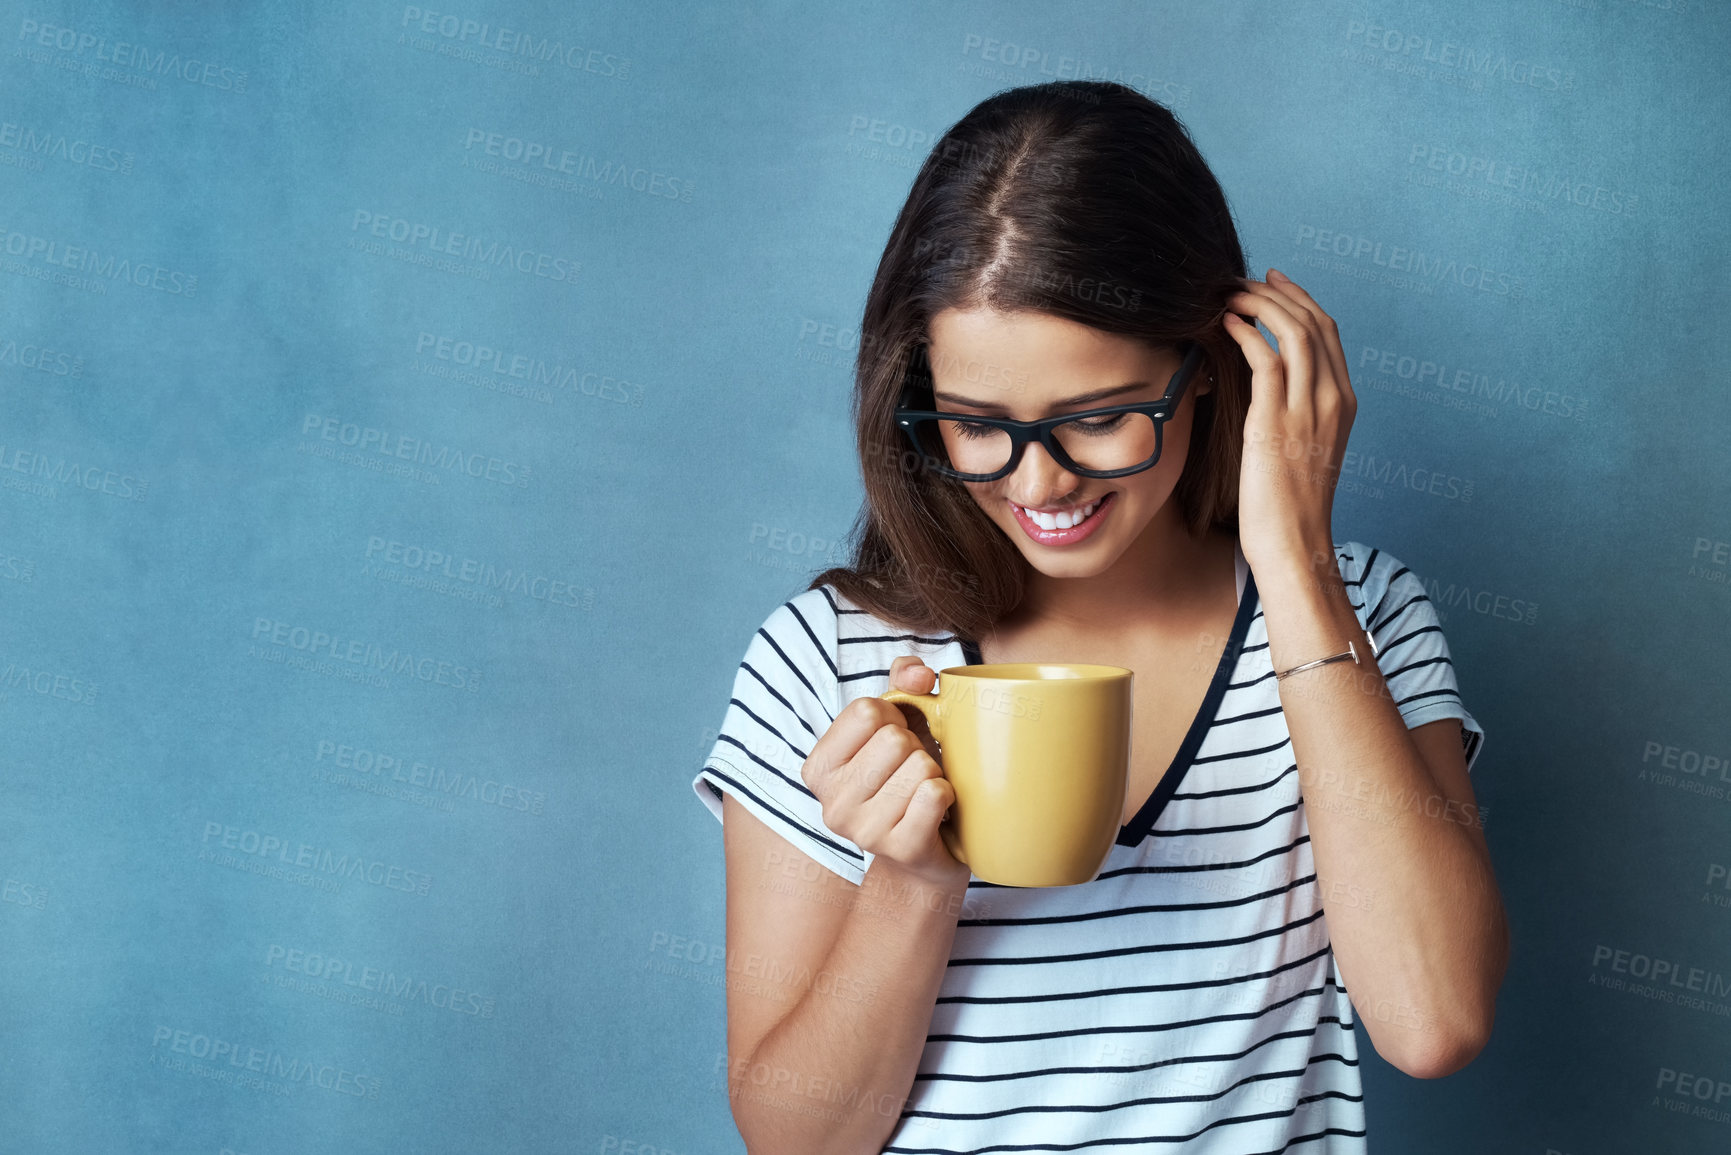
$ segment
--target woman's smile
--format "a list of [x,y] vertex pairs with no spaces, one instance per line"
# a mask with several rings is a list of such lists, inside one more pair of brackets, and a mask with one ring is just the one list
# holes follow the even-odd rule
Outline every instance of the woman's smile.
[[1072,507],[1074,512],[1052,513],[1032,512],[1013,501],[1009,503],[1019,526],[1030,539],[1042,545],[1055,546],[1067,546],[1079,543],[1094,533],[1105,519],[1114,505],[1116,491],[1110,491],[1104,496],[1077,507]]

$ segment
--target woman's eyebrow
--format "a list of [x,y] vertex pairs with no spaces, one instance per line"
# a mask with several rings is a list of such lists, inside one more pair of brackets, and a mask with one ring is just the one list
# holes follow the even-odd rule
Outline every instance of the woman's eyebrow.
[[[1064,407],[1102,400],[1128,392],[1150,387],[1150,382],[1137,381],[1100,389],[1052,402],[1054,407]],[[999,402],[978,401],[961,395],[934,390],[934,399],[972,408],[1002,411],[1006,411],[1007,407]]]

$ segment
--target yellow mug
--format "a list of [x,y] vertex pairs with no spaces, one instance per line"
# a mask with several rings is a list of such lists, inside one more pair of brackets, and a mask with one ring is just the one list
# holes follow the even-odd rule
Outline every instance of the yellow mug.
[[919,710],[939,748],[941,769],[957,796],[939,833],[948,849],[981,880],[1018,887],[1067,886],[1095,879],[1120,832],[1131,748],[1132,670],[1123,667],[1073,663],[1035,662],[954,666],[939,671],[936,692],[922,695],[893,689],[880,697]]

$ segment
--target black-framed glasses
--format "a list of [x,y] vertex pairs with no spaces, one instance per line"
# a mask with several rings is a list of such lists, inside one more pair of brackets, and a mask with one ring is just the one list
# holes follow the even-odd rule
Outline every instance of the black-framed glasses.
[[1006,476],[1016,470],[1026,445],[1036,440],[1067,471],[1091,478],[1115,478],[1147,470],[1158,462],[1163,444],[1163,427],[1175,413],[1183,392],[1202,361],[1202,346],[1190,342],[1182,364],[1171,377],[1163,396],[1154,401],[1090,409],[1033,421],[940,412],[911,406],[918,393],[930,404],[930,389],[906,385],[894,414],[895,421],[929,465],[939,473],[965,481],[986,482]]

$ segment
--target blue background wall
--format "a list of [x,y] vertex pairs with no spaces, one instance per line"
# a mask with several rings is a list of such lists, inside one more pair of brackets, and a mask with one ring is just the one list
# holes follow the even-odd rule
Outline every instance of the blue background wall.
[[135,4],[0,3],[0,1089],[6,1150],[192,1152],[741,1151],[723,1096],[722,832],[690,792],[751,630],[840,551],[860,495],[847,408],[855,327],[886,231],[931,140],[993,90],[1078,73],[1127,81],[1178,111],[1229,191],[1255,271],[1285,269],[1338,317],[1360,400],[1335,535],[1383,545],[1429,581],[1488,750],[1474,772],[1517,942],[1493,1044],[1465,1073],[1427,1084],[1366,1060],[1373,1144],[1395,1152],[1711,1152],[1731,1147],[1731,730],[1725,713],[1731,584],[1731,404],[1725,386],[1728,11],[1696,0],[1355,4],[932,5],[485,4]]

